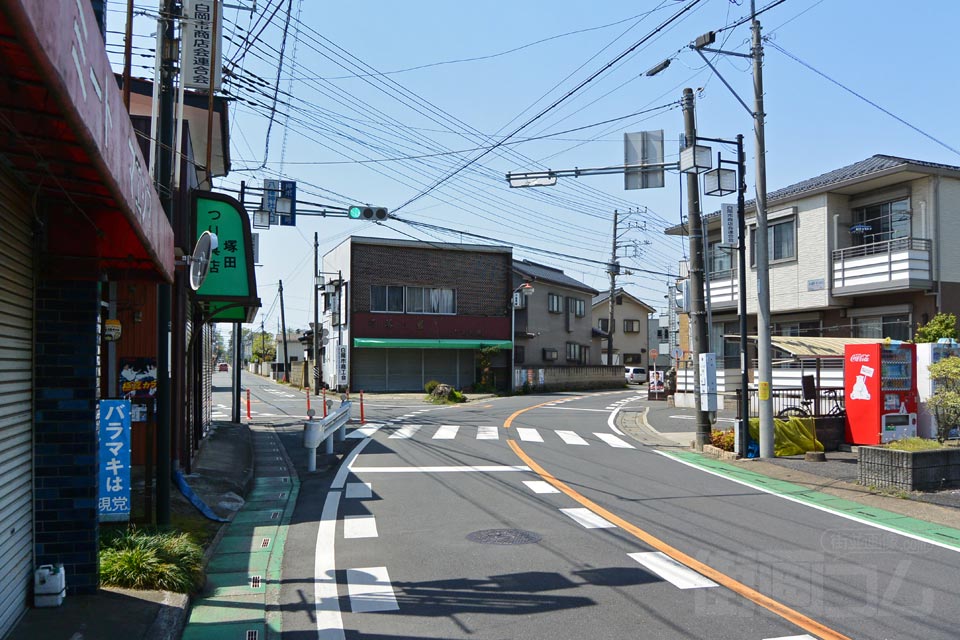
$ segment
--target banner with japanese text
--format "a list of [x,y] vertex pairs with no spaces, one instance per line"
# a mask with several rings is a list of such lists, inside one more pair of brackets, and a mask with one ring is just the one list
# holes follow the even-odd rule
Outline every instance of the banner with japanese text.
[[131,503],[130,482],[131,402],[127,400],[101,400],[99,404],[99,442],[98,514],[100,522],[126,521],[130,519]]

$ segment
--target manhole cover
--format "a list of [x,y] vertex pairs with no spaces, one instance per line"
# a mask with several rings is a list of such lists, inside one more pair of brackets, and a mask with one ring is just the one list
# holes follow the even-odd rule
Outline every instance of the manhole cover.
[[539,542],[542,537],[534,532],[515,529],[491,529],[478,531],[469,534],[465,537],[471,541],[483,544],[510,545],[529,544]]

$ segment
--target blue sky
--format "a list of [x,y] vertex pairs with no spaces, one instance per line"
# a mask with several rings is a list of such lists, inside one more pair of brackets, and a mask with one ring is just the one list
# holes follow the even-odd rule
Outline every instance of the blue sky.
[[[649,270],[622,279],[627,289],[656,308],[663,308],[667,279],[685,253],[683,241],[662,235],[664,227],[679,223],[686,207],[678,175],[668,172],[664,189],[624,192],[622,175],[564,178],[552,189],[509,189],[503,175],[509,171],[605,166],[623,163],[623,132],[664,129],[668,161],[677,157],[682,116],[677,104],[684,87],[696,88],[698,132],[704,136],[730,138],[742,132],[748,145],[748,197],[753,198],[755,156],[751,116],[687,44],[706,31],[722,29],[749,14],[750,0],[702,0],[667,28],[651,33],[694,0],[646,0],[639,2],[445,2],[437,1],[328,3],[315,0],[292,0],[292,18],[284,25],[288,0],[257,0],[257,13],[226,9],[226,62],[237,78],[225,90],[240,100],[231,106],[233,174],[220,182],[224,189],[277,176],[298,181],[301,198],[335,206],[366,202],[391,208],[401,219],[489,236],[505,244],[524,245],[554,254],[516,247],[515,256],[559,267],[597,290],[609,286],[603,265],[576,260],[608,261],[613,210],[635,210],[623,242],[636,242],[621,251],[623,266]],[[960,165],[960,141],[955,116],[958,90],[953,34],[960,12],[955,2],[930,0],[907,4],[892,0],[786,0],[759,16],[767,43],[764,68],[768,189],[773,190],[880,153]],[[337,219],[301,218],[297,227],[261,231],[261,264],[257,273],[265,327],[277,329],[277,282],[283,280],[288,328],[304,328],[312,318],[313,233],[319,232],[321,255],[351,234],[457,242],[461,237],[395,221],[382,225]],[[429,187],[511,133],[646,36],[650,40],[493,151],[425,195]],[[752,108],[753,87],[749,60],[720,56],[714,62],[722,75]],[[725,50],[748,52],[749,22],[717,34]],[[907,126],[822,76],[826,75],[907,122]],[[643,72],[668,57],[672,66],[652,79]],[[259,40],[240,58],[244,36],[262,29]],[[716,210],[721,200],[705,198],[704,210]],[[120,30],[120,14],[113,12],[109,28]],[[153,27],[139,20],[138,33],[149,34]],[[823,74],[816,73],[778,50],[776,46]],[[757,1],[759,11],[777,0]],[[251,0],[231,0],[227,4],[251,5]],[[155,12],[156,2],[136,5]],[[135,44],[153,46],[147,36]]]

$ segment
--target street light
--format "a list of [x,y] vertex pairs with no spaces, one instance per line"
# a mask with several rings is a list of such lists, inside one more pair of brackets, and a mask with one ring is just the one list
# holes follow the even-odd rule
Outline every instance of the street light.
[[534,288],[529,282],[525,282],[513,290],[511,294],[511,347],[510,370],[510,390],[512,394],[516,388],[515,361],[516,350],[515,339],[516,330],[515,327],[515,310],[519,305],[523,298],[531,296],[534,292]]

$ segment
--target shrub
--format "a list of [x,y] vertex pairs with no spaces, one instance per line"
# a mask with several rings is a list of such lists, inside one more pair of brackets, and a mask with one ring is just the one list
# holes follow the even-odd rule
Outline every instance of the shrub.
[[734,451],[734,443],[735,441],[733,428],[728,430],[711,430],[711,445],[712,445],[725,451]]
[[203,549],[186,533],[174,533],[146,532],[131,528],[105,536],[100,550],[100,580],[104,585],[128,588],[164,590],[182,593],[191,593],[203,585]]
[[425,384],[424,389],[427,394],[432,394],[436,387],[442,384],[438,381],[434,380],[430,380]]
[[951,430],[960,425],[960,358],[954,357],[949,357],[929,366],[930,378],[937,382],[937,391],[928,399],[928,406],[932,409],[937,421],[937,440],[941,443],[945,442]]
[[905,451],[917,451],[930,450],[942,448],[942,444],[929,439],[916,437],[912,437],[886,443],[885,447],[887,448]]

